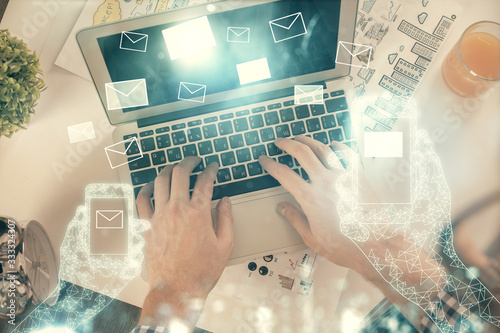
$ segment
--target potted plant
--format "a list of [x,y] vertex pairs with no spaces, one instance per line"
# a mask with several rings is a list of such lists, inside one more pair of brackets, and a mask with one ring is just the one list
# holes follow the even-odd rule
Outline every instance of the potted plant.
[[40,66],[39,60],[35,52],[31,52],[23,41],[15,37],[10,35],[9,30],[0,30],[0,137],[4,136],[10,137],[21,128],[24,129],[34,111],[36,103],[40,96],[40,92],[45,89],[45,83],[38,75],[43,75]]

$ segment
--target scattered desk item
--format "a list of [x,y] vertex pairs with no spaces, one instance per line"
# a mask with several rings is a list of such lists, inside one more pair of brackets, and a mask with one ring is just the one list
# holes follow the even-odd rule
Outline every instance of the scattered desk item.
[[495,22],[486,21],[482,21],[474,24],[467,28],[457,43],[453,48],[445,59],[442,65],[442,73],[444,81],[451,90],[456,94],[465,97],[476,97],[483,93],[500,80],[500,24]]

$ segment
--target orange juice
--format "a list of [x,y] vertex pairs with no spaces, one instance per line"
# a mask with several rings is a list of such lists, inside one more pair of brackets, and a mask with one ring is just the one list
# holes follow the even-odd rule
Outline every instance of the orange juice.
[[467,33],[467,31],[455,46],[443,62],[442,72],[445,83],[455,92],[460,95],[466,97],[474,97],[485,91],[489,87],[500,78],[500,39],[493,35],[487,32],[474,32]]

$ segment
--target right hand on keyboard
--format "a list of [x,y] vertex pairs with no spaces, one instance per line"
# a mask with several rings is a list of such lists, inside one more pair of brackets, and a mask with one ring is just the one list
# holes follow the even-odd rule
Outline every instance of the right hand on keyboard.
[[[367,263],[364,255],[350,239],[342,234],[340,227],[340,220],[336,208],[339,197],[335,187],[338,177],[345,173],[344,169],[333,167],[329,161],[332,156],[338,159],[330,147],[304,135],[298,135],[294,140],[288,139],[279,139],[275,141],[276,146],[295,158],[308,174],[310,181],[308,182],[287,166],[279,163],[266,156],[260,156],[259,161],[264,169],[295,197],[300,206],[289,202],[281,202],[278,206],[278,211],[288,220],[301,236],[305,244],[314,251],[336,264],[349,268],[358,269],[355,265]],[[335,143],[333,147],[337,149],[349,149],[346,145]]]

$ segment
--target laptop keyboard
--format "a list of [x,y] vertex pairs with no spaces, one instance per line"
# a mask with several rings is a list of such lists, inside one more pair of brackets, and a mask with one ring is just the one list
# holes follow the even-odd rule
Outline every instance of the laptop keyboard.
[[[124,140],[136,137],[141,149],[134,143],[127,151],[132,183],[136,196],[143,185],[155,179],[158,173],[168,164],[176,164],[187,156],[199,156],[203,159],[190,176],[190,191],[194,188],[197,176],[209,163],[216,162],[220,165],[214,188],[213,200],[236,195],[279,186],[278,182],[263,170],[258,161],[258,157],[264,154],[283,164],[287,165],[308,181],[308,176],[295,159],[275,146],[273,142],[276,138],[291,138],[301,134],[309,136],[325,144],[335,140],[351,145],[351,121],[347,103],[343,89],[323,94],[323,104],[308,104],[294,105],[293,99],[282,103],[274,103],[237,111],[229,111],[201,119],[189,121],[181,120],[174,124],[123,136]],[[143,157],[135,160],[142,150]],[[300,103],[306,103],[311,101],[301,99]],[[321,99],[321,95],[309,98]]]

